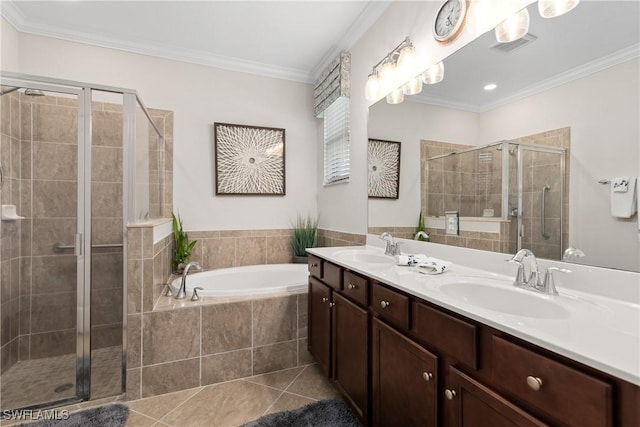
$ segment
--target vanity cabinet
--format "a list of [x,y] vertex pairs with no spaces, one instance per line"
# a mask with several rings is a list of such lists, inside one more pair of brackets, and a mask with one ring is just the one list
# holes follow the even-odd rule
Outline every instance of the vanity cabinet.
[[400,426],[433,427],[437,426],[438,381],[438,358],[434,355],[378,319],[373,319],[372,324],[372,375],[373,405],[372,424],[377,427]]
[[486,427],[520,426],[599,427],[640,427],[640,387],[515,337],[383,283],[323,260],[321,264],[322,277],[311,276],[309,280],[309,348],[323,370],[330,377],[365,424],[382,427],[407,426]]
[[308,311],[309,326],[308,349],[316,359],[322,372],[333,380],[335,386],[340,391],[363,422],[368,422],[369,394],[369,313],[366,306],[368,299],[368,280],[334,265],[322,261],[323,279],[314,276],[310,260]]

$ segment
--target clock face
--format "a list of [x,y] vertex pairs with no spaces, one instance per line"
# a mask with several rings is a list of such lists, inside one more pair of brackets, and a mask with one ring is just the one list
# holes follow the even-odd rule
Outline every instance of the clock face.
[[446,0],[441,6],[436,15],[433,27],[433,33],[436,40],[441,41],[448,41],[454,38],[462,27],[466,12],[467,7],[466,0]]

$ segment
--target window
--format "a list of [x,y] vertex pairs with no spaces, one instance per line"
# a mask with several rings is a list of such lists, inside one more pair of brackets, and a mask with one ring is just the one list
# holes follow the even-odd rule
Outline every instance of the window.
[[341,182],[345,182],[349,180],[350,164],[349,127],[349,98],[342,96],[332,103],[324,112],[324,185],[328,185]]

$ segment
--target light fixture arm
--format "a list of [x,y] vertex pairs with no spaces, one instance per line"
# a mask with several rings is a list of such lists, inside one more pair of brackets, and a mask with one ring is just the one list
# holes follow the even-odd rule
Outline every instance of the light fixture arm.
[[405,47],[413,45],[409,37],[408,36],[401,42],[385,56],[377,63],[373,66],[371,75],[376,73],[377,68],[387,60],[396,61],[399,55],[401,50]]

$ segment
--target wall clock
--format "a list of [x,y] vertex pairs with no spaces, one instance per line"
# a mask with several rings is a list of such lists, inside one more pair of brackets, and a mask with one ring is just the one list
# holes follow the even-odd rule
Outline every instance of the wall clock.
[[464,24],[467,8],[467,0],[445,0],[436,13],[433,25],[433,33],[434,37],[437,41],[445,43],[453,40],[458,35]]

